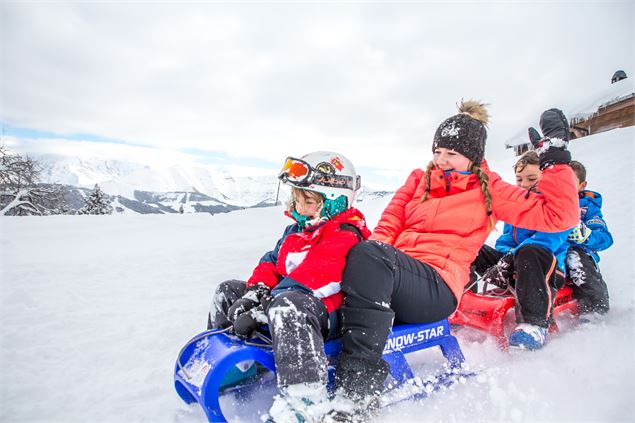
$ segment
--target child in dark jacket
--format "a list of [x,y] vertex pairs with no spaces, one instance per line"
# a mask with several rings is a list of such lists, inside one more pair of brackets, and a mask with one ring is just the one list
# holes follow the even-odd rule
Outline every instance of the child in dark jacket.
[[601,209],[602,205],[602,197],[599,193],[585,189],[587,185],[585,168],[580,162],[571,161],[570,165],[574,172],[579,191],[581,218],[580,224],[569,234],[568,250],[566,258],[566,266],[567,274],[573,283],[573,293],[578,302],[578,306],[581,313],[606,313],[609,309],[609,296],[607,286],[600,272],[598,264],[600,259],[598,253],[610,247],[613,243],[613,239],[604,220]]
[[[556,291],[564,285],[565,257],[568,249],[567,238],[571,230],[550,233],[524,229],[506,223],[502,235],[496,240],[495,249],[484,245],[473,264],[473,271],[483,275],[481,279],[484,283],[511,287],[516,297],[515,308],[517,327],[509,337],[509,345],[531,349],[540,349],[545,343]],[[531,192],[539,192],[538,187],[541,174],[538,154],[533,151],[528,151],[514,165],[517,185]]]
[[327,359],[324,352],[324,340],[339,336],[338,311],[344,298],[340,285],[349,250],[356,244],[370,235],[363,214],[351,206],[360,181],[351,162],[340,154],[329,152],[313,152],[299,159],[288,157],[279,175],[280,180],[291,187],[291,200],[286,214],[296,221],[287,227],[274,249],[263,256],[247,282],[232,280],[221,283],[216,291],[208,319],[208,328],[231,327],[236,335],[247,338],[261,325],[268,323],[272,338],[280,395],[276,397],[269,413],[270,421],[314,421],[327,401]]

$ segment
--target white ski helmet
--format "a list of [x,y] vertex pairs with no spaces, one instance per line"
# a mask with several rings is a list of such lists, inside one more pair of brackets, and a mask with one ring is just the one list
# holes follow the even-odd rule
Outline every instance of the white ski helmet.
[[347,207],[352,207],[356,191],[361,187],[361,179],[357,174],[352,163],[344,156],[335,152],[317,151],[305,155],[299,159],[290,157],[286,159],[278,177],[283,183],[297,188],[322,193],[327,200],[333,200],[344,194],[347,199]]

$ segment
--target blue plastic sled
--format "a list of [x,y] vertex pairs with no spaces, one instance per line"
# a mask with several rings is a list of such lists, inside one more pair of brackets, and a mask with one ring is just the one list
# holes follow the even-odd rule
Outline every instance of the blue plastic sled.
[[[247,345],[237,337],[211,330],[201,333],[188,342],[177,359],[174,375],[176,392],[187,403],[199,402],[210,422],[226,422],[219,403],[219,388],[227,371],[237,364],[244,361],[253,360],[275,374],[274,353],[265,341],[253,340]],[[408,353],[439,346],[450,367],[457,368],[463,364],[464,356],[456,339],[450,332],[450,327],[447,319],[433,323],[401,325],[394,327],[387,341],[382,358],[390,365],[390,372],[397,386],[415,377],[404,356]],[[338,339],[325,342],[325,351],[330,363],[334,363],[341,348],[341,343]]]

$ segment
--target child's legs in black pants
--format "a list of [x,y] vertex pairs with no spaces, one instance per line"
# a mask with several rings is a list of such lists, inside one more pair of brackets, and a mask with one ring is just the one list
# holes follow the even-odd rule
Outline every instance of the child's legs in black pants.
[[607,286],[594,259],[580,248],[574,246],[570,248],[567,254],[566,263],[567,273],[573,284],[573,293],[574,297],[578,302],[578,308],[581,313],[595,312],[600,313],[606,313],[609,309],[609,295]]
[[[324,340],[329,334],[329,314],[323,303],[317,298],[309,294],[298,291],[288,291],[275,296],[267,310],[270,331],[272,336],[278,381],[281,386],[285,386],[298,383],[320,382],[327,383],[327,359],[324,352]],[[246,282],[237,280],[229,280],[221,283],[216,290],[208,318],[208,329],[229,327],[231,323],[227,318],[227,311],[231,305],[246,293]],[[331,323],[337,325],[337,319],[332,316]],[[337,328],[333,328],[332,333],[337,333]]]
[[516,303],[515,309],[517,323],[526,323],[548,328],[552,315],[552,310],[557,289],[563,286],[565,280],[557,272],[557,261],[554,255],[544,248],[533,244],[529,244],[518,249],[515,253],[514,263],[515,277]]

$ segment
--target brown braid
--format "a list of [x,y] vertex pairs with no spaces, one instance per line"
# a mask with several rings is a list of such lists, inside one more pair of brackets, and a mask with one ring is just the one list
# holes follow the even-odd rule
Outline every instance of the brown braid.
[[428,198],[430,190],[430,186],[431,172],[434,167],[434,165],[433,161],[430,161],[426,169],[426,174],[425,178],[426,184],[426,190],[423,196],[422,197],[421,202],[425,202]]
[[477,176],[479,182],[485,199],[485,203],[489,222],[489,228],[492,228],[494,225],[492,214],[492,207],[491,209],[492,200],[491,195],[488,188],[488,184],[489,178],[483,169],[476,165],[472,165],[470,171]]

